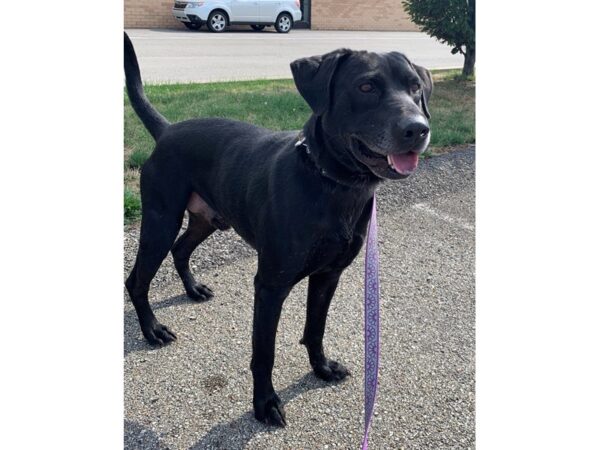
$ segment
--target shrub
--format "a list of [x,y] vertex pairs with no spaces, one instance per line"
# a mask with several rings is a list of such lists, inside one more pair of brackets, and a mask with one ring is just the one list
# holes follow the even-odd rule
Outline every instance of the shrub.
[[138,194],[128,188],[125,188],[124,193],[124,214],[125,222],[128,223],[140,217],[141,213],[141,200]]
[[463,77],[470,77],[474,74],[475,56],[475,0],[404,0],[403,4],[412,21],[419,25],[424,32],[446,44],[452,46],[452,54],[460,53],[464,55]]

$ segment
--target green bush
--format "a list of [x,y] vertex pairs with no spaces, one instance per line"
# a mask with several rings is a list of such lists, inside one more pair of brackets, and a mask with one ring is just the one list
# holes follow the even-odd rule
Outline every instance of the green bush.
[[148,158],[150,154],[150,151],[145,149],[141,150],[137,149],[132,152],[127,161],[129,168],[136,169],[141,167]]
[[466,79],[474,74],[475,56],[475,0],[404,0],[403,4],[412,21],[421,27],[422,31],[452,47],[451,54],[460,53],[465,57],[462,74]]
[[124,214],[125,222],[128,223],[135,220],[139,218],[141,214],[141,200],[138,194],[128,188],[125,188],[124,193]]

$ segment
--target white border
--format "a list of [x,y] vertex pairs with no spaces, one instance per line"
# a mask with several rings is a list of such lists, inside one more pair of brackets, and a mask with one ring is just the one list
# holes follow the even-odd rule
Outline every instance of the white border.
[[598,448],[599,358],[599,312],[598,265],[600,220],[598,210],[600,145],[597,141],[599,92],[594,62],[597,52],[597,17],[589,2],[574,1],[553,8],[551,2],[478,3],[477,109],[477,441],[479,449],[579,449]]
[[[598,261],[599,249],[598,188],[599,146],[596,137],[599,99],[595,66],[597,17],[590,2],[574,1],[554,9],[546,2],[508,2],[478,5],[477,168],[477,442],[480,449],[591,448],[598,445],[598,316]],[[71,9],[55,3],[36,4],[35,13],[45,20],[28,22],[7,10],[0,32],[5,52],[1,76],[3,140],[0,185],[2,212],[0,244],[3,251],[1,288],[3,352],[0,394],[4,416],[0,444],[1,448],[118,448],[123,445],[122,376],[122,104],[122,4],[82,3]]]
[[55,2],[37,3],[34,8],[5,8],[0,29],[3,51],[3,67],[1,71],[2,157],[0,168],[2,275],[1,289],[3,354],[0,387],[3,416],[0,448],[113,449],[123,447],[123,315],[122,196],[123,146],[122,3],[79,2],[67,5]]

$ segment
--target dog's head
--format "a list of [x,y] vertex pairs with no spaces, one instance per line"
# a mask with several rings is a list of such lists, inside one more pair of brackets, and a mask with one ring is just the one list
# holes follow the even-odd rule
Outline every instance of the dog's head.
[[432,79],[428,70],[412,63],[401,53],[393,52],[380,54],[368,52],[340,49],[324,55],[299,59],[290,64],[296,86],[315,114],[321,117],[324,130],[331,136],[341,139],[354,158],[366,166],[372,173],[381,178],[394,179],[404,178],[413,173],[417,166],[419,154],[427,148],[430,138],[428,102],[433,88]]

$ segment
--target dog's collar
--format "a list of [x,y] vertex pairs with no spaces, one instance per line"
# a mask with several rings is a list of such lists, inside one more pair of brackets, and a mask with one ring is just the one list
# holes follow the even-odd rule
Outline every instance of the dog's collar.
[[311,151],[306,137],[303,131],[300,131],[295,142],[295,147],[307,155],[307,159],[309,159],[321,175],[322,176],[334,182],[347,187],[357,187],[357,180],[361,177],[354,176],[350,179],[346,179],[338,176],[330,170],[327,170],[320,165],[315,154]]

